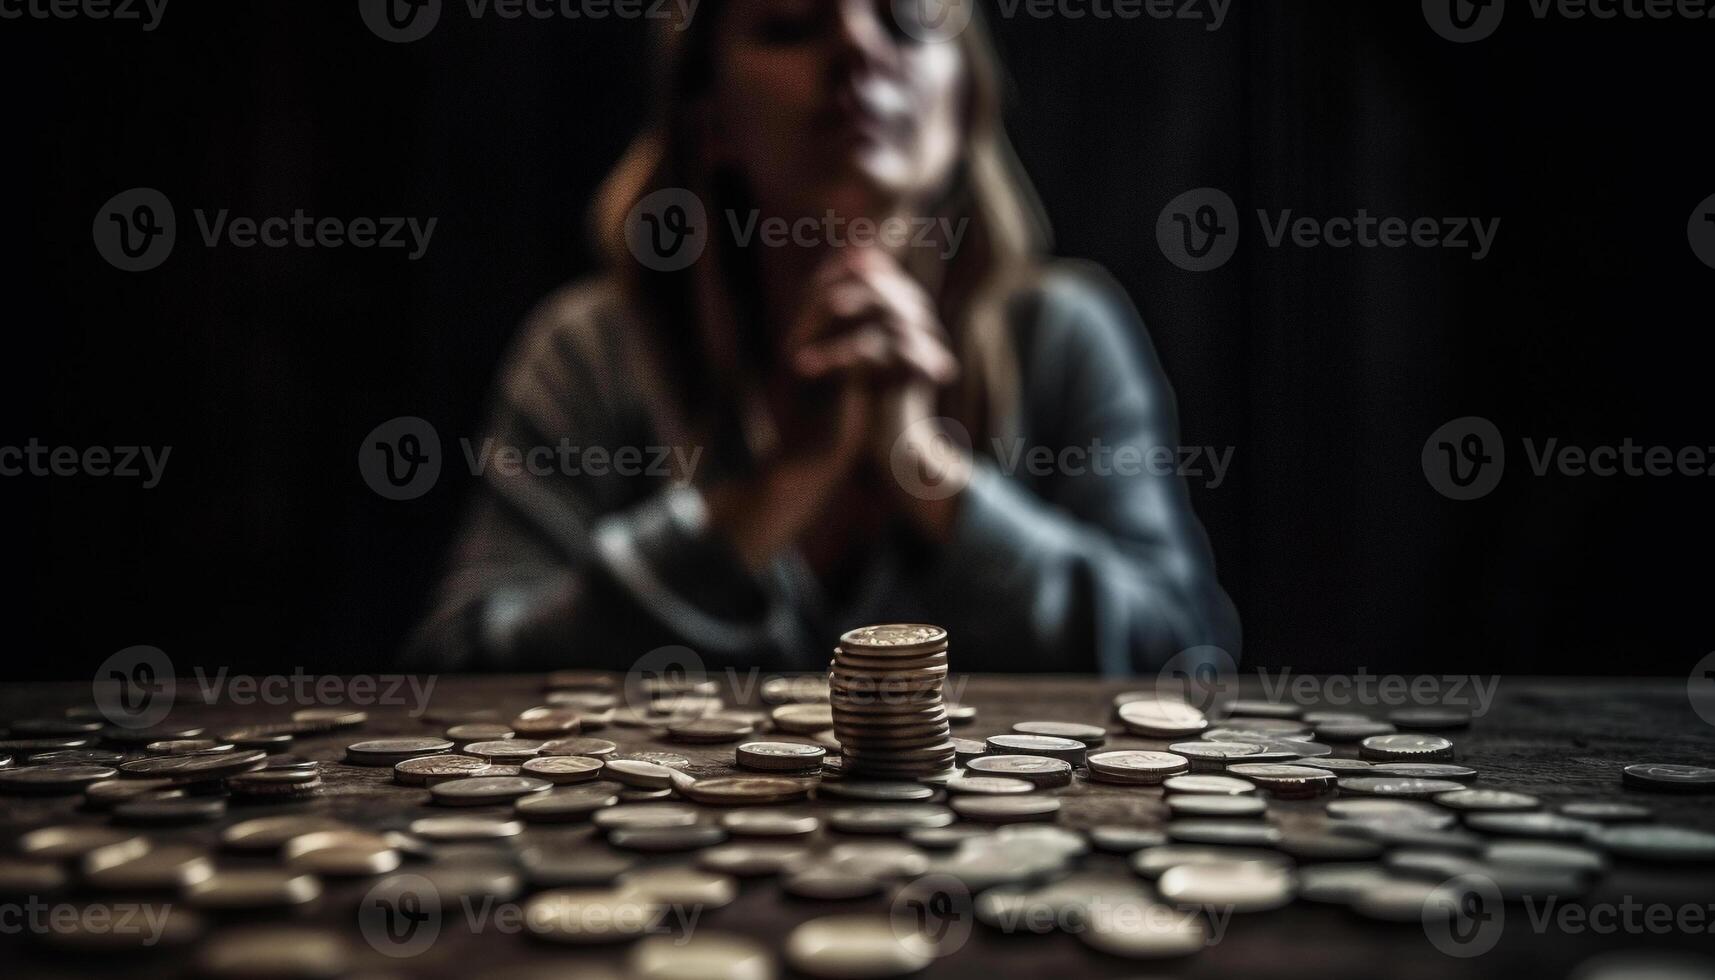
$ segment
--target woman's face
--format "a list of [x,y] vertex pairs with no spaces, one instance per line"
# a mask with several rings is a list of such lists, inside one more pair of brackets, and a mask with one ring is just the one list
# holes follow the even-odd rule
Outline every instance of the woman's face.
[[[899,27],[890,0],[732,0],[715,36],[715,76],[712,109],[716,158],[742,172],[762,208],[795,216],[820,216],[830,208],[843,217],[877,217],[919,207],[942,189],[961,151],[960,105],[965,65],[957,42],[923,43]],[[935,0],[908,0],[908,7]]]

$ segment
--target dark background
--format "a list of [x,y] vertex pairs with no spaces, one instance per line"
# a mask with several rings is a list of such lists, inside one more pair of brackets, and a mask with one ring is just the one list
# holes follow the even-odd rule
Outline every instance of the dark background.
[[[1709,270],[1686,245],[1687,218],[1714,189],[1705,105],[1714,22],[1539,21],[1517,0],[1493,38],[1457,46],[1431,32],[1415,0],[1239,2],[1219,32],[1186,21],[992,20],[1014,86],[1009,127],[1056,225],[1059,252],[1105,264],[1135,296],[1180,396],[1185,444],[1237,447],[1226,484],[1192,491],[1246,625],[1248,661],[1314,670],[1681,674],[1711,647],[1711,477],[1532,477],[1518,439],[1711,446]],[[151,492],[121,479],[3,477],[7,677],[81,677],[113,651],[141,642],[164,647],[179,665],[350,671],[385,665],[422,609],[468,488],[455,439],[478,432],[492,370],[521,315],[549,289],[591,268],[582,215],[590,192],[635,129],[645,102],[645,29],[640,23],[475,19],[453,1],[428,39],[394,46],[369,34],[351,1],[173,2],[158,29],[84,21],[0,21],[3,149],[6,384],[0,398],[0,444],[172,445],[164,482]],[[1375,215],[1502,217],[1496,252],[1480,264],[1455,251],[1263,248],[1254,209],[1331,217],[1366,207]],[[411,263],[399,251],[202,247],[191,211],[227,207],[236,215],[432,215],[440,220],[426,257]],[[355,452],[371,427],[401,414],[429,418],[447,443],[448,468],[436,490],[410,503],[383,501],[360,481]],[[1246,227],[1236,259],[1212,273],[1185,273],[1162,258],[1152,229],[1166,201],[1199,185],[1228,190]],[[161,268],[131,275],[108,266],[91,245],[91,219],[110,196],[137,185],[163,190],[179,213],[178,248]],[[1418,461],[1429,432],[1464,414],[1491,418],[1508,437],[1508,475],[1489,497],[1456,503],[1431,490]]]

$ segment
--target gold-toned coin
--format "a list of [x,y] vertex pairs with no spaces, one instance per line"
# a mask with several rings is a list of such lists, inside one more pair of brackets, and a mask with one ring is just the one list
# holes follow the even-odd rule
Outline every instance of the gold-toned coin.
[[354,877],[383,874],[396,870],[401,862],[401,854],[380,836],[356,830],[325,830],[302,834],[287,841],[282,848],[282,856],[288,866],[294,870],[331,877]]

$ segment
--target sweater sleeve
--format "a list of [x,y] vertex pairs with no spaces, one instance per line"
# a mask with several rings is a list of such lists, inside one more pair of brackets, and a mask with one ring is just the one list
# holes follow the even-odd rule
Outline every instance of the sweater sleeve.
[[983,669],[1100,671],[1113,676],[1151,670],[1190,646],[1215,645],[1237,657],[1240,634],[1235,608],[1217,582],[1207,537],[1191,509],[1183,473],[1208,481],[1224,479],[1232,455],[1202,451],[1194,461],[1179,451],[1174,397],[1137,314],[1118,286],[1098,273],[1059,272],[1016,312],[1022,397],[1021,434],[978,449],[976,470],[961,499],[952,539],[940,556],[933,591],[957,607],[982,610],[986,634],[1007,637]]

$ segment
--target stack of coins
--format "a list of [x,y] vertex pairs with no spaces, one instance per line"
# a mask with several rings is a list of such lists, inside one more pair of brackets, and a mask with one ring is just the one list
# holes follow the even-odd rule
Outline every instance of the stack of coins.
[[918,778],[950,772],[956,753],[943,700],[943,685],[948,671],[946,630],[931,625],[892,624],[858,628],[843,635],[830,665],[829,682],[834,731],[842,751],[842,771],[848,775],[884,778]]

